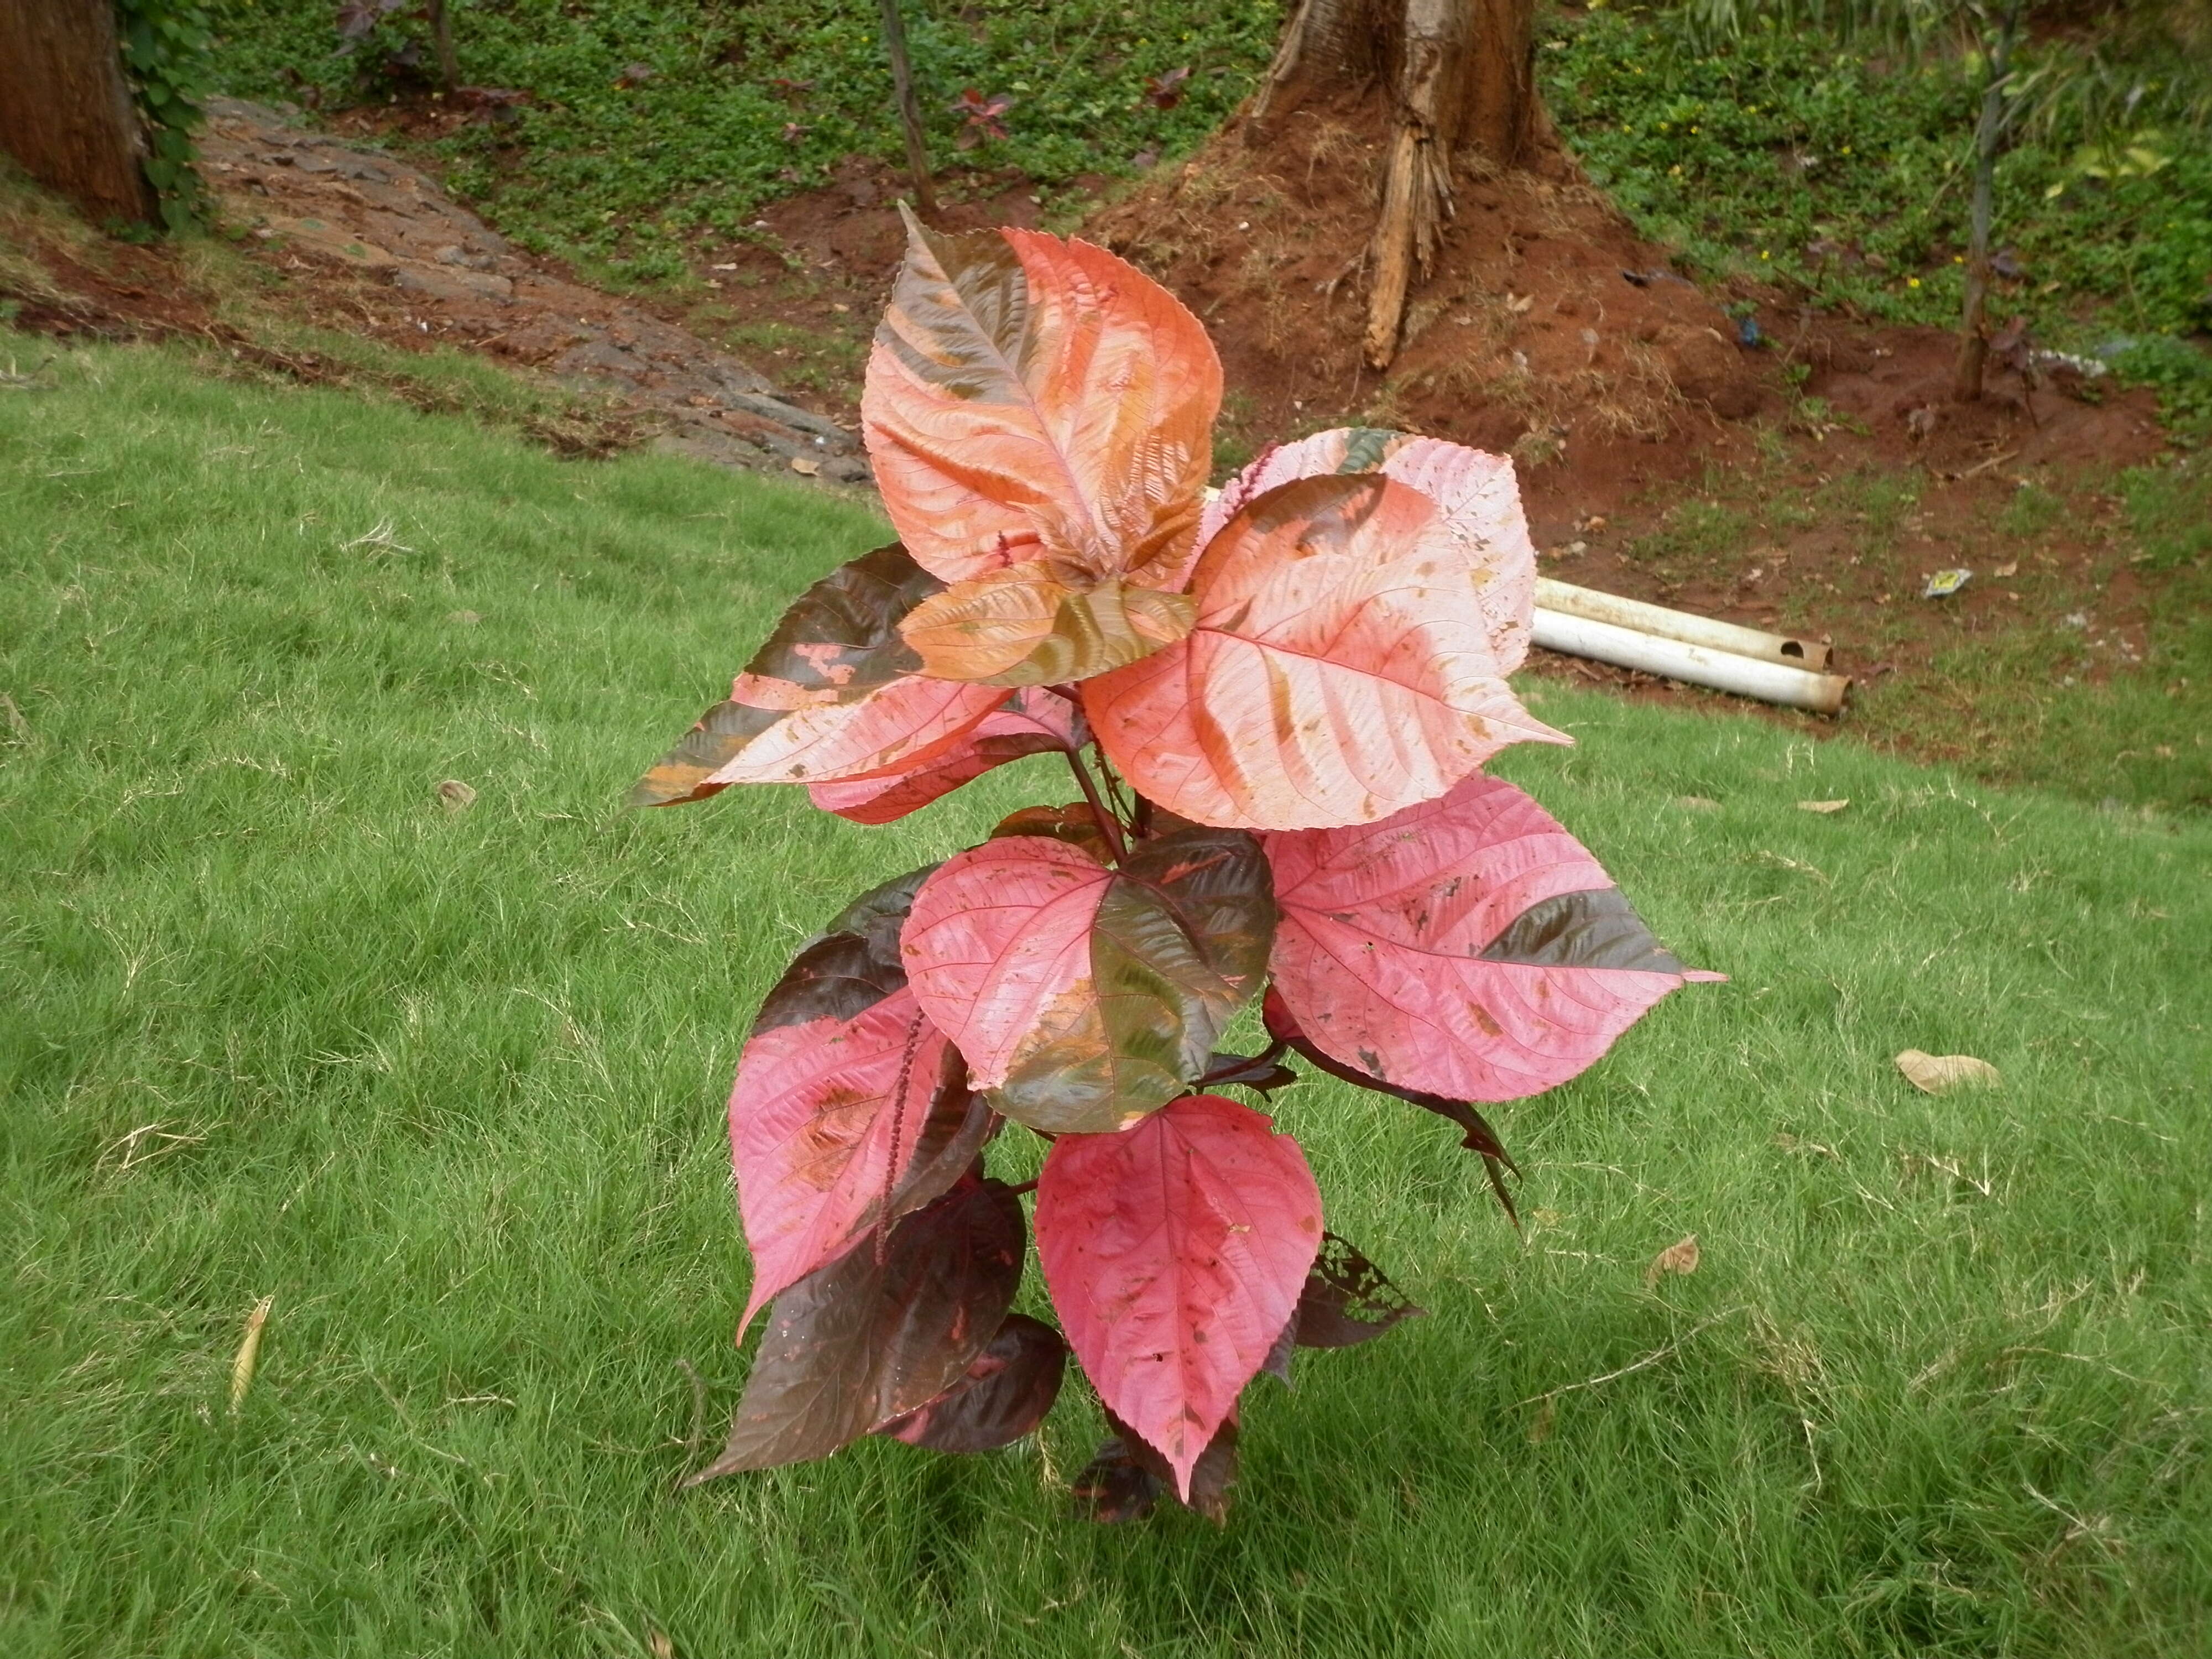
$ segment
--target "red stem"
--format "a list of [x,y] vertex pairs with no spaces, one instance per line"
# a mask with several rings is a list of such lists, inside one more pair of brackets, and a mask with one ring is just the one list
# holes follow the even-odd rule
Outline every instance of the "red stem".
[[1095,821],[1117,865],[1125,861],[1127,856],[1127,847],[1120,824],[1103,800],[1097,785],[1077,752],[1069,750],[1066,753],[1070,767],[1079,782]]

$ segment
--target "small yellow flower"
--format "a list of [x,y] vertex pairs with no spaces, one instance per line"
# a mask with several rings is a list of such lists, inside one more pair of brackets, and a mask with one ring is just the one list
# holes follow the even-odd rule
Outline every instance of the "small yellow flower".
[[1771,256],[1770,251],[1765,250],[1762,250],[1759,255],[1760,259],[1763,261],[1770,259]]
[[1681,175],[1682,167],[1678,164],[1669,167],[1668,173],[1670,177]]
[[1921,280],[1917,277],[1908,277],[1907,282],[1908,288],[1916,289],[1921,287]]
[[1953,263],[1955,264],[1961,264],[1965,263],[1964,256],[1954,256]]

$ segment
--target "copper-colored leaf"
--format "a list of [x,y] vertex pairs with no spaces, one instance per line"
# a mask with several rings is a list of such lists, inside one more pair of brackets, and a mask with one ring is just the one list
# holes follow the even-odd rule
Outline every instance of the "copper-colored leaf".
[[755,1275],[740,1331],[771,1297],[843,1252],[868,1229],[933,1200],[967,1169],[997,1121],[983,1101],[969,1092],[959,1055],[920,1012],[897,957],[897,932],[926,869],[884,884],[854,902],[801,951],[763,1004],[743,1052],[728,1110],[733,1169]]
[[1019,1201],[1000,1183],[969,1178],[890,1229],[882,1254],[864,1243],[797,1283],[777,1298],[721,1456],[685,1484],[823,1456],[882,1425],[922,1407],[956,1383],[1002,1324],[1020,1277],[1026,1236]]
[[632,805],[659,805],[702,799],[734,783],[816,782],[912,771],[943,757],[1006,698],[1002,690],[918,678],[920,659],[900,636],[897,626],[915,605],[943,587],[895,544],[854,560],[807,589],[733,683],[731,700],[715,707],[641,779],[630,795]]
[[1662,1277],[1668,1274],[1690,1275],[1697,1271],[1700,1262],[1700,1253],[1697,1236],[1692,1233],[1658,1253],[1646,1268],[1643,1280],[1647,1289],[1655,1287]]
[[1289,483],[1245,506],[1206,546],[1193,578],[1198,621],[1188,639],[1082,686],[1085,706],[1109,757],[1144,796],[1196,823],[1267,829],[1318,828],[1369,823],[1444,793],[1510,742],[1569,740],[1526,714],[1505,684],[1491,649],[1471,552],[1427,496],[1385,477],[1329,476]]
[[1164,1104],[1206,1073],[1215,1037],[1258,985],[1274,919],[1257,842],[1240,832],[1193,829],[1141,843],[1119,870],[1101,863],[1081,846],[1036,835],[998,838],[949,860],[919,892],[903,937],[903,956],[923,1009],[957,1045],[994,1108],[1048,1133],[1109,1132]]
[[1364,828],[1278,834],[1264,838],[1283,915],[1270,968],[1289,1014],[1319,1049],[1381,1080],[1453,1101],[1504,1102],[1542,1091],[1580,1073],[1656,1001],[1689,980],[1719,977],[1687,969],[1660,945],[1589,853],[1526,795],[1503,781],[1478,775],[1441,798]]
[[1056,807],[1040,805],[1022,808],[1010,814],[992,830],[992,839],[1034,836],[1060,841],[1081,849],[1102,866],[1112,862],[1113,850],[1088,803],[1079,801]]
[[1012,686],[1067,684],[1084,680],[1141,659],[1188,634],[1195,611],[1188,596],[1126,585],[1117,578],[1070,586],[1044,562],[1027,562],[959,583],[915,608],[902,625],[902,636],[921,658],[924,672],[935,678]]
[[1453,534],[1465,545],[1476,584],[1477,599],[1489,625],[1489,644],[1499,673],[1510,674],[1522,665],[1529,642],[1536,577],[1535,559],[1511,459],[1432,438],[1371,428],[1340,428],[1272,447],[1230,480],[1206,510],[1200,533],[1201,547],[1241,508],[1267,491],[1304,477],[1331,473],[1378,473],[1416,489],[1436,503]]
[[1177,589],[1192,553],[1222,382],[1218,362],[1201,325],[1171,295],[1123,261],[1090,244],[1014,228],[957,236],[932,234],[909,217],[909,249],[868,364],[862,403],[865,437],[885,509],[920,562],[950,583],[1047,557],[1095,579],[1121,574],[1138,586]]
[[1036,1431],[1049,1411],[1058,1394],[1064,1374],[1066,1345],[1056,1329],[1025,1315],[1010,1313],[988,1346],[972,1361],[959,1381],[922,1407],[879,1425],[873,1432],[941,1452],[974,1454],[1001,1448]]
[[993,711],[950,749],[910,769],[850,781],[809,786],[809,795],[814,805],[858,823],[872,825],[891,822],[926,805],[994,768],[1030,754],[1056,750],[1075,752],[1089,741],[1087,728],[1072,701],[1043,687],[1032,687],[1016,694],[1006,704]]
[[1985,1060],[1966,1054],[1932,1055],[1915,1048],[1899,1052],[1894,1062],[1900,1073],[1918,1089],[1936,1095],[1961,1087],[1989,1087],[2002,1084],[2002,1075],[1996,1068]]
[[1175,1472],[1179,1495],[1189,1498],[1194,1468],[1291,1316],[1322,1240],[1320,1195],[1296,1140],[1272,1133],[1272,1119],[1218,1096],[1184,1096],[1122,1133],[1063,1135],[1053,1144],[1040,1178],[1036,1210],[1039,1256],[1067,1339],[1105,1404],[1164,1456]]

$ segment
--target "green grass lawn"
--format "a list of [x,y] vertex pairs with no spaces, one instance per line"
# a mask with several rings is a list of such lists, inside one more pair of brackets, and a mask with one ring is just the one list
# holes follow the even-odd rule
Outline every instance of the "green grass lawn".
[[[648,816],[615,805],[631,776],[719,690],[787,593],[880,532],[855,508],[660,458],[565,464],[461,422],[324,392],[240,387],[143,349],[65,352],[33,390],[0,387],[0,1653],[44,1655],[1306,1656],[2179,1655],[2206,1652],[2212,1612],[2212,1267],[2207,1258],[2212,829],[1991,789],[1736,717],[1692,718],[1544,688],[1540,711],[1581,740],[1504,764],[1589,842],[1681,955],[1734,978],[1672,998],[1575,1085],[1495,1115],[1527,1170],[1518,1239],[1440,1122],[1319,1081],[1276,1097],[1346,1233],[1432,1312],[1370,1348],[1304,1358],[1297,1389],[1255,1389],[1238,1506],[1225,1531],[1179,1514],[1111,1531],[1070,1519],[1062,1491],[1099,1432],[1096,1404],[1071,1385],[1038,1443],[964,1462],[886,1443],[671,1499],[694,1427],[686,1360],[704,1377],[715,1443],[745,1364],[727,1340],[745,1283],[720,1114],[746,1018],[798,940],[858,887],[962,846],[1013,803],[1066,791],[1052,772],[1011,769],[899,827],[865,831],[769,790]],[[1983,1055],[2005,1073],[1994,1092],[1921,1097],[1891,1066],[1904,1047]],[[274,1297],[257,1377],[234,1418],[226,1394],[244,1320]],[[1645,1262],[1695,1231],[1703,1267],[1646,1288]]]

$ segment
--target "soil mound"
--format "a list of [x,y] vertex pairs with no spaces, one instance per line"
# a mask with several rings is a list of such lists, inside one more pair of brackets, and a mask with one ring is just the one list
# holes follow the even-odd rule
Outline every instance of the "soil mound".
[[1561,459],[1577,472],[1648,470],[1652,446],[1758,413],[1778,398],[1773,372],[1739,342],[1738,325],[1716,301],[1668,268],[1664,252],[1638,239],[1547,133],[1524,168],[1501,174],[1471,151],[1457,158],[1455,210],[1431,270],[1413,292],[1397,358],[1381,377],[1362,362],[1366,257],[1384,161],[1385,111],[1378,94],[1308,102],[1261,125],[1239,117],[1191,159],[1094,217],[1087,231],[1163,279],[1204,318],[1223,356],[1229,384],[1252,401],[1235,413],[1256,432],[1285,434],[1351,414],[1513,454],[1533,467]]

